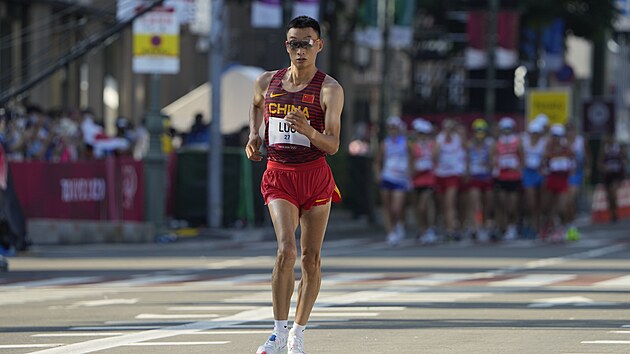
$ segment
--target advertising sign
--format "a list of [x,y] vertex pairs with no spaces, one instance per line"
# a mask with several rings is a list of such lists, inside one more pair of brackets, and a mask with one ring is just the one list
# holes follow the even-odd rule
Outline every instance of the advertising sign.
[[571,115],[571,92],[566,89],[552,89],[544,90],[530,89],[527,98],[527,110],[526,115],[528,122],[535,118],[538,114],[546,114],[549,118],[549,124],[565,124]]
[[151,11],[136,19],[133,24],[133,73],[167,74],[174,74],[178,73],[180,64],[179,55],[180,50],[179,25],[174,8],[161,7],[156,10]]
[[31,162],[11,162],[10,167],[16,192],[26,218],[74,219],[83,220],[119,220],[142,221],[144,217],[144,208],[143,165],[141,161],[120,158],[116,160],[105,160],[65,163]]

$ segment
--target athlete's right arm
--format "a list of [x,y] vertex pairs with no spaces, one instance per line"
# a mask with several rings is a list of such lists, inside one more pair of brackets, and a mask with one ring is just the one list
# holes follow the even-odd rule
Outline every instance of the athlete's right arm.
[[245,149],[247,158],[253,161],[262,161],[262,156],[260,149],[262,142],[259,132],[263,121],[265,95],[271,80],[275,72],[270,72],[268,71],[261,74],[256,80],[254,86],[254,94],[249,114],[249,128],[250,130],[248,142]]

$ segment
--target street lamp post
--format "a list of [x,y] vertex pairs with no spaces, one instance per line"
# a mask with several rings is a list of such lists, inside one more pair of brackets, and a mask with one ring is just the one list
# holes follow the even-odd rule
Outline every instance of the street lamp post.
[[223,191],[222,187],[223,183],[222,175],[223,171],[223,151],[221,131],[221,78],[223,70],[223,58],[224,40],[227,36],[226,33],[228,29],[224,22],[224,0],[213,0],[211,8],[211,30],[209,34],[210,51],[208,56],[210,69],[209,78],[211,85],[211,112],[212,118],[208,129],[210,138],[207,165],[208,186],[207,193],[207,213],[206,217],[208,226],[212,228],[220,228],[222,224],[223,212]]
[[151,86],[150,105],[149,110],[146,116],[146,123],[150,140],[148,153],[144,160],[146,189],[147,192],[145,196],[147,219],[153,226],[156,234],[160,234],[163,230],[165,226],[164,222],[165,216],[165,196],[164,191],[166,190],[165,159],[162,149],[161,137],[163,132],[163,121],[166,117],[161,114],[159,106],[160,86],[160,74],[155,73],[151,75]]

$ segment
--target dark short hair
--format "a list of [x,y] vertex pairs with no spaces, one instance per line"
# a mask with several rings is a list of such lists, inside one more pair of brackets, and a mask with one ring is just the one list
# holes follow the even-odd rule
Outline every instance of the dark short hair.
[[321,31],[320,27],[319,22],[311,17],[307,16],[298,16],[289,22],[286,27],[286,32],[293,28],[312,28],[317,34],[318,38],[321,37]]

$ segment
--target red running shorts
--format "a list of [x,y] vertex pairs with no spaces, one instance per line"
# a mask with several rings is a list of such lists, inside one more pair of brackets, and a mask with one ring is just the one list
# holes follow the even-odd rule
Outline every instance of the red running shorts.
[[341,195],[336,185],[331,171],[324,157],[310,162],[295,164],[285,164],[272,161],[267,161],[267,168],[263,175],[261,185],[261,191],[266,205],[276,199],[283,199],[288,201],[295,205],[299,210],[308,210],[314,206],[324,205],[331,201],[336,202],[341,202]]
[[452,188],[459,189],[461,185],[461,177],[457,175],[453,176],[441,177],[436,177],[436,191],[439,193],[445,193],[447,190]]
[[546,177],[545,184],[545,188],[553,194],[562,194],[568,191],[569,186],[568,179],[568,174],[550,174]]

